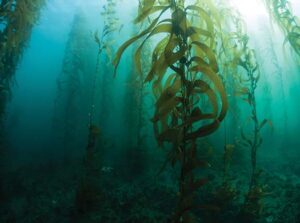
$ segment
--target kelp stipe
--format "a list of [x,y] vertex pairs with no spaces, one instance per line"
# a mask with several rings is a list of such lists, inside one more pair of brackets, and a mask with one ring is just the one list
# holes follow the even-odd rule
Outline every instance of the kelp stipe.
[[245,207],[242,208],[242,215],[239,216],[243,221],[248,222],[254,222],[260,215],[261,210],[260,207],[261,199],[263,194],[257,194],[256,191],[260,190],[260,185],[258,180],[259,174],[257,167],[257,150],[261,145],[263,140],[260,134],[261,130],[268,121],[266,119],[261,122],[259,121],[257,113],[257,108],[255,92],[259,78],[259,73],[257,72],[258,66],[255,61],[255,55],[253,51],[248,48],[247,42],[243,42],[243,55],[238,64],[243,67],[247,73],[248,78],[249,78],[246,82],[242,83],[242,86],[246,86],[245,91],[245,97],[243,100],[247,101],[247,102],[251,108],[251,114],[250,119],[253,123],[252,133],[248,136],[244,133],[244,129],[241,130],[242,143],[246,147],[250,148],[251,158],[251,174],[249,187],[249,191],[246,197],[245,203]]
[[[146,77],[145,82],[152,82],[153,92],[156,98],[155,113],[152,120],[157,141],[161,145],[165,142],[171,142],[172,146],[167,159],[172,165],[179,164],[180,168],[179,195],[177,208],[171,220],[173,222],[188,222],[195,221],[195,217],[190,210],[197,208],[209,208],[204,205],[194,204],[195,191],[206,183],[207,179],[196,179],[193,170],[207,166],[206,162],[197,158],[197,139],[211,134],[217,129],[224,118],[227,110],[227,101],[223,84],[218,74],[218,66],[214,51],[215,35],[214,30],[215,22],[208,13],[210,4],[205,5],[207,1],[186,6],[185,1],[142,1],[142,7],[135,22],[139,23],[152,14],[157,13],[158,15],[147,28],[138,35],[124,43],[117,52],[114,64],[117,69],[121,57],[126,48],[143,37],[143,42],[135,52],[135,63],[139,72],[141,72],[141,52],[146,41],[158,34],[165,34],[165,37],[161,39],[154,49],[152,55],[152,66]],[[206,97],[211,106],[211,111],[202,108],[201,104]],[[168,10],[172,16],[165,19],[161,18]],[[193,19],[200,23],[192,23]]]

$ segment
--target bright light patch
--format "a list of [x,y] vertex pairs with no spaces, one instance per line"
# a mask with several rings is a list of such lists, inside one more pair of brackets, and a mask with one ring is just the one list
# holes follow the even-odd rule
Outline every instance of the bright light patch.
[[267,14],[267,12],[262,0],[232,0],[230,1],[232,5],[232,6],[238,10],[244,18],[254,20],[256,20]]

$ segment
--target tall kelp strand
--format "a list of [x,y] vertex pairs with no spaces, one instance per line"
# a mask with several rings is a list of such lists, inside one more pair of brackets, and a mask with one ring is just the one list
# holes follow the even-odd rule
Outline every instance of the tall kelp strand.
[[[238,14],[239,13],[234,14],[234,10],[229,10],[231,16],[236,25],[237,32],[233,32],[230,38],[231,43],[235,44],[235,48],[231,48],[232,64],[237,67],[237,72],[233,77],[237,79],[236,94],[250,106],[250,111],[249,118],[245,125],[242,126],[241,131],[241,145],[250,149],[251,163],[251,174],[248,194],[245,199],[245,207],[242,208],[242,214],[238,216],[245,222],[253,222],[260,214],[260,204],[263,193],[262,189],[258,181],[259,172],[257,170],[257,151],[263,141],[260,133],[262,129],[270,120],[265,119],[262,121],[259,120],[257,110],[256,90],[260,75],[259,65],[256,58],[255,51],[248,46],[248,42],[249,38],[246,32],[246,28],[244,27],[244,23]],[[251,128],[247,130],[248,134],[245,133],[245,127],[251,126]]]
[[[31,36],[32,29],[39,19],[41,9],[45,4],[46,0],[4,0],[0,2],[0,153],[1,158],[0,162],[1,174],[4,154],[4,149],[7,149],[4,140],[4,134],[5,130],[3,126],[4,124],[4,119],[7,105],[11,95],[11,85],[19,62],[26,47],[27,46]],[[2,193],[0,186],[0,197]],[[0,183],[2,186],[2,180]]]
[[[95,32],[93,36],[96,44],[98,48],[96,64],[92,77],[91,86],[91,95],[89,107],[89,119],[87,124],[88,128],[88,136],[87,138],[83,172],[81,177],[79,186],[76,192],[76,198],[75,202],[76,208],[75,219],[79,222],[85,222],[89,221],[90,216],[94,214],[96,215],[101,212],[102,202],[105,198],[101,183],[102,172],[101,171],[101,167],[103,160],[103,152],[104,144],[100,129],[102,129],[106,120],[107,111],[106,107],[110,103],[108,95],[110,94],[111,87],[108,86],[113,74],[109,75],[109,70],[111,70],[108,66],[111,55],[113,51],[113,47],[111,41],[112,33],[118,30],[118,20],[115,13],[116,2],[112,0],[108,0],[101,13],[103,20],[103,26],[100,36],[98,31]],[[102,78],[101,89],[101,108],[97,109],[97,90],[99,82],[98,80],[101,73]],[[103,57],[105,61],[101,61]],[[96,222],[99,219],[95,218]]]
[[[207,182],[206,178],[197,179],[193,172],[194,168],[202,168],[208,165],[205,161],[197,159],[197,139],[212,134],[219,126],[221,121],[225,118],[227,107],[227,101],[223,84],[218,72],[218,66],[216,56],[213,49],[215,41],[215,27],[218,23],[217,18],[211,17],[210,12],[214,12],[210,1],[197,2],[188,5],[185,1],[144,1],[135,22],[140,23],[148,17],[158,13],[150,25],[138,35],[127,41],[119,49],[113,64],[117,67],[124,50],[140,38],[144,39],[136,51],[134,58],[137,70],[141,72],[141,54],[144,44],[152,37],[159,34],[166,34],[153,49],[152,58],[152,66],[146,77],[145,81],[152,83],[153,93],[156,98],[155,112],[153,122],[156,138],[159,144],[166,142],[173,144],[168,156],[169,163],[173,165],[179,163],[180,167],[179,192],[178,206],[172,217],[172,222],[191,222],[194,217],[191,210],[205,207],[193,202],[196,190]],[[201,107],[203,100],[208,100],[211,106],[210,110]],[[162,17],[168,12],[172,15],[167,18]]]

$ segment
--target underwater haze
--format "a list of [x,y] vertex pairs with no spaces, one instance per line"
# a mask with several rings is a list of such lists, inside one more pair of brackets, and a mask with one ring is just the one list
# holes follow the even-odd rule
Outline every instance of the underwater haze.
[[300,105],[300,0],[48,0],[0,0],[0,223],[152,223],[300,223]]

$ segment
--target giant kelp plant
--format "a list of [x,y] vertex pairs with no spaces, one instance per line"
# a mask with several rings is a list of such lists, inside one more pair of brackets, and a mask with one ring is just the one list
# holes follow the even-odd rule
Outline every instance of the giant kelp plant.
[[[174,222],[190,222],[193,217],[190,212],[193,208],[201,208],[193,203],[194,191],[205,183],[207,179],[196,179],[192,170],[206,165],[204,161],[199,160],[197,156],[197,139],[208,135],[216,130],[225,116],[227,108],[227,101],[223,84],[218,74],[218,66],[214,50],[215,39],[214,26],[218,24],[217,19],[209,17],[209,11],[214,12],[212,6],[206,2],[198,2],[192,5],[188,5],[183,1],[154,1],[145,1],[135,22],[141,22],[151,14],[158,11],[159,14],[145,30],[125,43],[118,51],[114,63],[117,68],[122,53],[128,46],[139,39],[144,37],[144,41],[137,50],[135,56],[135,62],[138,70],[141,71],[141,65],[140,60],[142,48],[145,42],[153,36],[162,33],[167,35],[157,45],[153,51],[152,58],[152,66],[145,81],[152,81],[154,93],[157,99],[155,113],[153,120],[156,136],[158,143],[169,142],[173,145],[168,158],[172,166],[180,162],[179,197],[178,206],[172,218]],[[208,100],[211,104],[211,111],[201,107],[203,100]],[[171,17],[163,20],[162,15],[170,10]],[[175,72],[170,74],[168,70]]]

